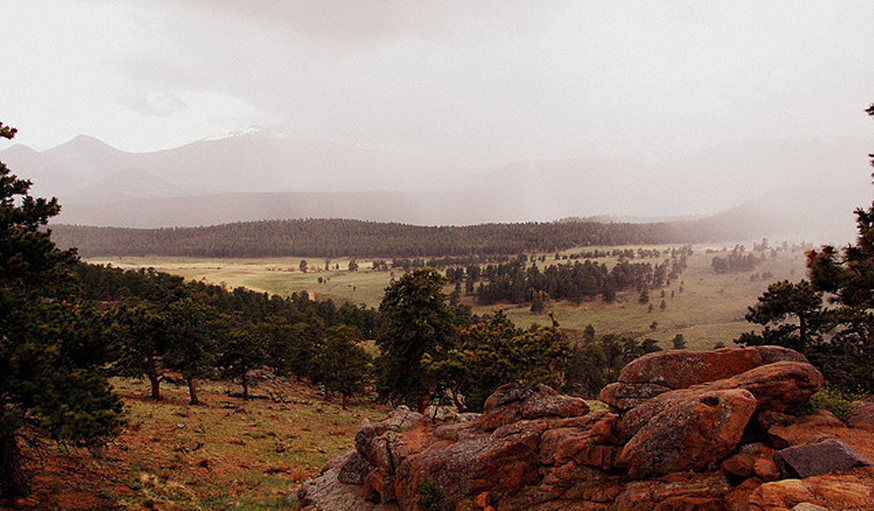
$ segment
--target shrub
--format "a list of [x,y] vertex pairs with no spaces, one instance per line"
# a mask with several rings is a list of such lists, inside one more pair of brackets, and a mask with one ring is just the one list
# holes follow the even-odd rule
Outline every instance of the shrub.
[[813,395],[807,405],[805,405],[804,411],[812,412],[818,410],[825,410],[830,412],[842,421],[846,421],[852,414],[854,410],[852,404],[863,397],[853,393],[845,392],[831,388],[825,387]]
[[440,511],[443,507],[444,496],[441,490],[437,484],[426,480],[421,483],[419,487],[422,509],[426,511]]

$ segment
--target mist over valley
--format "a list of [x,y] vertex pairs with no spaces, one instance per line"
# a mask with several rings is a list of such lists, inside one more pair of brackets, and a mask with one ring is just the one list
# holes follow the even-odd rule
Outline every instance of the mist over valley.
[[52,223],[145,228],[193,226],[276,219],[313,218],[341,218],[422,225],[457,225],[558,220],[571,217],[594,218],[600,221],[640,223],[714,217],[723,230],[735,222],[731,239],[777,236],[844,242],[853,235],[845,220],[845,212],[868,202],[872,196],[866,177],[857,170],[864,164],[864,140],[846,139],[810,141],[768,140],[731,143],[678,157],[649,162],[608,159],[539,160],[479,169],[442,167],[439,159],[409,153],[368,150],[349,145],[293,139],[262,128],[191,143],[174,149],[148,153],[132,153],[119,150],[91,137],[79,136],[57,147],[39,152],[18,144],[0,151],[0,157],[33,179],[35,192],[60,198],[63,212]]

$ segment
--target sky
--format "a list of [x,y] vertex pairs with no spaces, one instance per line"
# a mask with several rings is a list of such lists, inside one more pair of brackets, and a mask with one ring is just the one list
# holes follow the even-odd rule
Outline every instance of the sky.
[[863,111],[874,98],[874,1],[583,1],[452,0],[436,2],[354,0],[258,0],[42,0],[35,2],[0,0],[4,45],[0,53],[0,121],[20,128],[17,141],[43,150],[85,133],[126,151],[154,151],[254,125],[267,126],[296,137],[439,156],[464,165],[494,165],[529,159],[578,157],[592,155],[636,159],[677,154],[738,140],[871,137],[871,122]]

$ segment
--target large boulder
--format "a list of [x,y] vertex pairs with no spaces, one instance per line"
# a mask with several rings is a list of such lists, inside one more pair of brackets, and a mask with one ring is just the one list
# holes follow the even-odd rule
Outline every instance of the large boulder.
[[425,433],[430,423],[424,415],[411,411],[405,406],[400,406],[391,412],[386,419],[374,424],[365,418],[356,435],[356,449],[362,459],[362,463],[373,467],[377,467],[388,475],[393,475],[403,458],[422,449],[425,443],[432,441],[431,437]]
[[699,474],[688,472],[682,472],[651,480],[626,482],[623,486],[623,491],[617,496],[614,509],[618,511],[728,511],[723,497],[732,489],[729,483],[722,473],[714,472]]
[[620,453],[617,464],[627,467],[629,476],[636,479],[661,475],[690,469],[701,470],[717,463],[733,452],[739,443],[746,427],[756,408],[756,400],[750,392],[742,389],[708,391],[676,391],[662,395],[669,397],[662,400],[663,407],[636,431]]
[[609,384],[601,389],[599,396],[600,400],[608,404],[615,409],[622,411],[629,410],[658,395],[673,390],[669,387],[655,383],[630,383],[621,381]]
[[517,383],[510,383],[500,387],[484,402],[484,411],[478,422],[481,428],[485,430],[491,430],[510,423],[525,419],[535,419],[545,417],[573,417],[585,415],[590,410],[584,399],[563,395],[545,385],[540,385],[532,387]]
[[349,451],[329,462],[322,470],[319,477],[305,481],[296,494],[300,509],[304,511],[399,511],[398,506],[392,503],[381,504],[369,502],[362,498],[358,486],[343,483],[337,478],[343,466],[356,456],[356,451]]
[[621,422],[620,429],[625,438],[630,438],[646,424],[652,421],[654,417],[670,408],[678,401],[711,391],[741,389],[749,391],[755,397],[757,413],[772,410],[782,412],[793,411],[808,401],[810,396],[822,387],[823,378],[820,372],[810,364],[803,362],[787,362],[783,361],[761,366],[726,379],[714,381],[684,389],[664,393],[650,399],[628,411]]
[[340,482],[345,484],[360,485],[364,484],[365,478],[375,468],[369,462],[356,451],[351,451],[341,464],[337,474],[337,478]]
[[627,364],[620,373],[619,381],[626,383],[652,383],[673,389],[681,389],[712,381],[725,379],[761,366],[781,361],[808,362],[803,355],[793,350],[776,346],[757,346],[746,348],[728,348],[712,351],[699,351],[671,350],[647,354]]
[[750,391],[756,398],[758,402],[757,412],[772,410],[780,412],[795,412],[800,407],[808,402],[811,396],[823,386],[824,380],[822,374],[813,366],[807,362],[780,361],[755,368],[727,379],[712,382],[693,387],[697,389],[713,390],[739,388]]
[[428,485],[440,494],[447,505],[472,498],[486,490],[499,495],[511,494],[526,486],[536,483],[540,479],[538,448],[541,436],[546,427],[545,422],[525,420],[503,426],[489,433],[484,432],[476,436],[450,444],[438,444],[404,460],[398,470],[394,492],[402,509],[419,509],[422,503],[422,488]]
[[844,471],[857,466],[868,466],[872,464],[848,444],[834,439],[829,439],[821,442],[805,445],[785,448],[777,452],[774,456],[774,460],[784,478],[804,478],[824,474],[835,471]]
[[604,470],[609,470],[613,468],[615,459],[621,447],[615,444],[617,438],[615,432],[617,421],[617,415],[605,411],[601,411],[582,418],[588,420],[570,421],[550,424],[553,426],[542,434],[539,450],[542,465],[549,466],[560,465],[571,462],[577,464],[599,467]]

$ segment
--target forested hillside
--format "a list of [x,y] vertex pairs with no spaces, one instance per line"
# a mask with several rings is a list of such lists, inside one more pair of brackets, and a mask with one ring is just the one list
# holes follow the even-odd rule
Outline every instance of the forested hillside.
[[82,256],[137,256],[246,257],[303,256],[436,257],[470,255],[516,254],[530,252],[551,252],[577,246],[674,243],[707,240],[707,232],[694,236],[679,224],[655,223],[650,224],[573,222],[486,224],[471,226],[418,226],[395,223],[383,223],[338,219],[305,219],[250,222],[191,228],[138,229],[58,225],[52,227],[53,237],[61,247],[77,246]]

